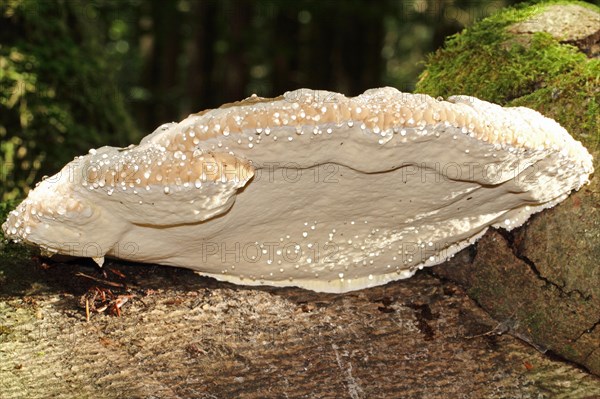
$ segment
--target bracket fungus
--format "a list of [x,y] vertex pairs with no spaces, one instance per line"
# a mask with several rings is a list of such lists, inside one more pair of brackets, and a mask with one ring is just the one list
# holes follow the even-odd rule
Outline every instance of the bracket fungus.
[[102,147],[75,159],[54,176],[41,181],[2,226],[7,238],[36,245],[47,253],[91,257],[101,264],[105,256],[189,268],[220,280],[251,285],[296,286],[323,292],[346,292],[410,277],[419,269],[441,263],[482,236],[490,226],[512,229],[523,224],[531,214],[553,206],[586,183],[593,170],[591,155],[557,123],[528,108],[505,108],[467,96],[454,96],[445,101],[424,95],[403,93],[391,88],[378,88],[352,98],[326,91],[296,90],[272,99],[256,97],[195,114],[178,123],[164,124],[136,145],[125,148]]

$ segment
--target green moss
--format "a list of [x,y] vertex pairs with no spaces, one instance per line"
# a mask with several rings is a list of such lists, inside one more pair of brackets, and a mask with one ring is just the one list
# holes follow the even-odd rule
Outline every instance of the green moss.
[[546,80],[546,86],[512,101],[508,105],[517,106],[526,106],[536,109],[545,115],[558,121],[591,150],[596,151],[600,149],[600,60],[596,59],[586,62],[582,62],[575,66],[567,73],[560,74]]
[[416,91],[436,96],[447,96],[455,94],[466,94],[503,105],[515,106],[520,105],[531,107],[555,119],[591,149],[600,147],[599,105],[600,101],[600,60],[590,60],[574,46],[562,44],[548,34],[538,32],[525,40],[516,37],[507,30],[508,26],[527,19],[555,4],[574,4],[584,6],[600,12],[600,8],[590,4],[576,1],[551,1],[523,5],[505,10],[448,39],[443,48],[429,57],[426,70],[421,76]]

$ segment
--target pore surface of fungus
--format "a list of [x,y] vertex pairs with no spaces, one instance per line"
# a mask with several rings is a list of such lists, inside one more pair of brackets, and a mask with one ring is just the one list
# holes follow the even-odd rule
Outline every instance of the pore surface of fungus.
[[2,226],[7,237],[40,246],[45,252],[91,257],[101,264],[105,256],[190,268],[223,281],[253,285],[297,286],[318,291],[345,292],[412,276],[419,268],[439,264],[481,236],[490,226],[512,229],[524,223],[531,214],[554,205],[587,182],[593,170],[591,155],[556,122],[528,108],[504,108],[472,97],[454,96],[445,101],[424,95],[403,93],[391,88],[379,88],[353,98],[330,92],[302,89],[271,99],[255,97],[191,115],[180,123],[164,124],[137,145],[126,148],[101,147],[70,162],[56,175],[39,183]]

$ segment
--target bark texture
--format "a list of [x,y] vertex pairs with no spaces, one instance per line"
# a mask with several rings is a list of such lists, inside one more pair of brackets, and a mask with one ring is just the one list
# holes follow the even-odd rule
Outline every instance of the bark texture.
[[[487,316],[456,284],[439,280],[423,272],[409,280],[344,295],[318,294],[297,289],[246,289],[199,277],[187,270],[139,265],[106,265],[105,276],[94,267],[77,264],[56,264],[44,271],[37,261],[15,265],[8,261],[1,267],[5,277],[0,304],[0,398],[76,397],[81,398],[409,398],[590,398],[600,395],[600,380],[571,365],[549,358],[510,335],[499,335],[499,324]],[[97,288],[110,289],[111,295],[132,295],[117,317],[108,315],[110,309],[102,313],[92,313],[88,323],[80,296]]]

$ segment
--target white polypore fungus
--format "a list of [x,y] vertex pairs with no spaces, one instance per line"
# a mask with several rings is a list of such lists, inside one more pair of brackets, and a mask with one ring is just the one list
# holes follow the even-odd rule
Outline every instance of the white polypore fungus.
[[593,170],[591,155],[557,123],[528,108],[505,108],[470,97],[455,96],[443,101],[424,95],[403,93],[391,88],[379,88],[353,98],[325,91],[297,90],[273,99],[255,97],[190,116],[181,122],[163,125],[137,145],[122,149],[104,146],[67,164],[60,173],[39,183],[2,226],[7,237],[37,245],[47,252],[90,257],[102,262],[104,256],[184,267],[221,280],[251,285],[297,286],[318,291],[345,292],[412,276],[417,269],[441,263],[482,235],[490,226],[512,229],[524,223],[531,214],[554,205],[587,182]]

